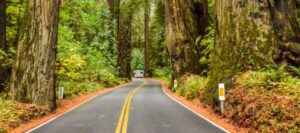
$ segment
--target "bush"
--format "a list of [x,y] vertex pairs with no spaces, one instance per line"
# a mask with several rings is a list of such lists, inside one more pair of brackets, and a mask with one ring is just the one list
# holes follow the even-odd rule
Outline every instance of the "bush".
[[152,73],[153,77],[170,77],[171,76],[171,72],[170,68],[166,67],[162,68],[158,68],[153,70],[153,75]]
[[265,71],[249,71],[238,76],[237,83],[237,85],[248,88],[257,88],[268,91],[274,89],[294,88],[295,87],[298,85],[300,85],[300,80],[297,78],[293,77],[282,68],[278,68],[280,69],[273,69]]
[[226,116],[232,119],[236,123],[240,126],[252,129],[256,131],[263,132],[298,132],[300,128],[300,79],[293,76],[283,70],[283,67],[278,69],[274,69],[263,71],[249,71],[245,73],[238,75],[236,79],[236,84],[235,88],[228,91],[225,105],[226,109]]
[[184,75],[182,79],[181,77],[181,81],[177,90],[176,91],[177,94],[183,96],[189,100],[193,100],[193,99],[201,97],[203,93],[204,89],[205,88],[207,83],[207,79],[206,78],[195,75],[186,75],[185,77]]
[[49,113],[50,110],[46,107],[42,106],[38,106],[33,104],[29,104],[19,103],[12,101],[4,100],[0,98],[0,133],[4,133],[9,132],[10,129],[17,127],[22,123],[27,122],[33,119],[39,118]]
[[296,76],[300,77],[300,67],[291,67],[292,70]]

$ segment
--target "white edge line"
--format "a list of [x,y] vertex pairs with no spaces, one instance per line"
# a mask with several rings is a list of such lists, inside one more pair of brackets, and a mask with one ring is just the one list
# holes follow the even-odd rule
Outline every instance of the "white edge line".
[[[39,128],[47,124],[60,117],[68,113],[84,104],[99,96],[101,96],[101,93],[100,95],[96,95],[83,102],[78,105],[76,105],[76,106],[61,114],[43,123],[25,132],[26,133],[30,133]],[[125,87],[123,86],[119,87],[117,87],[114,89]]]
[[160,83],[162,87],[163,91],[165,94],[166,95],[173,100],[179,104],[195,114],[207,121],[216,127],[222,130],[227,133],[231,133],[229,131],[215,123],[205,117],[189,107],[185,105],[170,95],[165,91],[165,87],[161,84],[163,83]]

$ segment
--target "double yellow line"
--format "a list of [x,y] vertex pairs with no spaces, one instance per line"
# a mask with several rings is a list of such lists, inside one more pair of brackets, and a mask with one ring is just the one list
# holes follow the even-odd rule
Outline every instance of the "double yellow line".
[[145,82],[143,83],[139,86],[130,92],[127,96],[122,109],[121,113],[115,133],[121,133],[121,129],[122,129],[122,133],[127,133],[127,129],[129,116],[130,107],[132,96],[147,83]]

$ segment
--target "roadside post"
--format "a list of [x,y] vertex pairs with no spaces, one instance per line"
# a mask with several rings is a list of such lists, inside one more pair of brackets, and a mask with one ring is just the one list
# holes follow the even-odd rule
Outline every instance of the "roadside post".
[[221,105],[220,103],[221,107],[221,113],[225,112],[224,111],[224,107],[225,95],[225,84],[224,83],[220,83],[218,88],[219,94],[219,98]]
[[178,84],[177,80],[174,80],[174,88],[177,89],[178,85]]
[[59,99],[63,99],[64,91],[64,87],[59,87]]

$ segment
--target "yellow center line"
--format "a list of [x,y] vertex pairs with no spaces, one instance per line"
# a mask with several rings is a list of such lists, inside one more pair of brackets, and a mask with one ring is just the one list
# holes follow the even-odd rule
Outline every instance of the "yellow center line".
[[[122,108],[121,114],[119,119],[117,127],[115,131],[115,133],[120,133],[121,131],[121,127],[122,129],[122,133],[127,133],[127,129],[129,116],[131,101],[133,95],[147,83],[145,82],[143,83],[139,86],[130,92],[127,96]],[[123,124],[123,128],[122,126]]]

